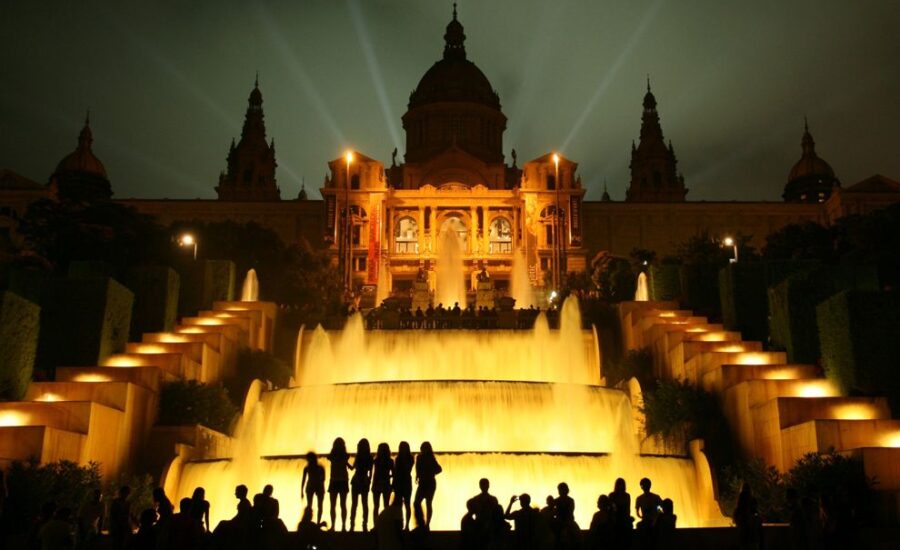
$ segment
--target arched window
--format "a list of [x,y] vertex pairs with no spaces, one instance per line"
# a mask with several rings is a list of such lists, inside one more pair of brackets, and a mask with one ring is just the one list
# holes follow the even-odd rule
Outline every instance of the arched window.
[[407,216],[399,219],[395,225],[394,237],[395,243],[395,251],[399,254],[413,254],[418,253],[418,226],[416,220],[411,217]]
[[489,245],[491,254],[503,254],[512,252],[512,228],[510,223],[506,218],[498,217],[491,222],[489,230]]
[[446,231],[452,231],[456,233],[458,237],[461,249],[466,252],[467,248],[468,236],[468,230],[463,219],[460,215],[451,214],[442,222],[439,234],[442,234]]

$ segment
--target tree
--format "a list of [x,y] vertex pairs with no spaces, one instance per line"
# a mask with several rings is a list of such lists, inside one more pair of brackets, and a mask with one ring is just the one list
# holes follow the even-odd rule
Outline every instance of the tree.
[[766,239],[766,244],[763,250],[763,258],[767,260],[815,260],[830,261],[835,257],[832,231],[814,222],[806,222],[799,224],[789,224],[768,235]]

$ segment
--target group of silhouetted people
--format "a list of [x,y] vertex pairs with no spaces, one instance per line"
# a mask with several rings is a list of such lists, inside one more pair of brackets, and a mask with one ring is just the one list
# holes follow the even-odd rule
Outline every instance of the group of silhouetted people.
[[[457,302],[451,307],[446,307],[440,302],[437,306],[429,305],[426,309],[401,307],[397,309],[384,306],[374,308],[367,313],[365,320],[367,329],[383,329],[387,328],[416,329],[496,329],[498,324],[498,309],[471,305],[462,308]],[[515,328],[525,329],[533,326],[534,322],[541,310],[532,306],[531,308],[514,310],[516,318]],[[394,319],[393,326],[389,319]]]
[[[429,526],[433,512],[433,500],[436,489],[436,477],[443,470],[436,459],[430,442],[422,442],[418,456],[414,459],[408,442],[401,442],[395,460],[388,444],[383,442],[378,445],[376,453],[372,455],[369,441],[364,438],[358,442],[354,459],[351,463],[344,439],[339,437],[334,441],[327,458],[331,467],[327,489],[329,500],[331,528],[336,529],[336,509],[339,502],[341,513],[341,531],[347,531],[347,495],[351,494],[350,530],[355,531],[358,505],[362,505],[361,526],[363,531],[368,531],[369,507],[369,494],[372,493],[373,517],[377,517],[381,506],[388,507],[393,493],[395,501],[405,509],[405,529],[409,529],[414,468],[417,487],[413,504],[418,511],[424,502],[425,508],[423,515],[425,524]],[[301,489],[311,515],[313,506],[317,504],[317,523],[321,524],[325,486],[325,471],[314,452],[306,455],[307,463],[302,474]]]

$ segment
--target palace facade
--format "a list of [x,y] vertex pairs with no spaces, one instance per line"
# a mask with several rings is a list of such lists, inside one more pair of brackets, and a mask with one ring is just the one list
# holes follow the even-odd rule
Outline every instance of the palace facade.
[[[508,285],[515,260],[524,263],[533,287],[552,287],[560,272],[583,271],[600,251],[625,258],[635,248],[654,250],[660,257],[673,252],[676,245],[697,234],[750,236],[752,245],[761,246],[768,234],[790,223],[809,221],[827,224],[844,215],[864,213],[900,201],[900,183],[879,175],[844,188],[827,162],[818,156],[808,126],[801,136],[801,158],[789,171],[782,202],[724,202],[690,201],[671,141],[665,141],[654,95],[648,81],[638,142],[632,146],[630,183],[624,201],[612,201],[605,190],[601,201],[586,201],[577,163],[552,151],[519,165],[515,149],[508,164],[504,156],[503,137],[507,120],[498,95],[483,72],[467,57],[464,29],[455,12],[445,31],[443,55],[423,75],[411,95],[402,121],[406,136],[406,151],[401,162],[395,150],[389,166],[356,150],[328,162],[330,172],[320,189],[323,200],[308,200],[305,188],[295,199],[284,199],[277,184],[275,142],[266,136],[262,93],[257,82],[251,92],[240,139],[232,142],[216,190],[219,200],[170,200],[116,199],[144,213],[155,215],[164,223],[187,220],[253,222],[273,229],[283,240],[327,249],[353,287],[387,281],[394,290],[409,288],[420,269],[432,273],[447,233],[456,237],[472,288],[475,273],[486,267],[500,289]],[[15,223],[31,202],[40,198],[65,195],[70,187],[109,198],[113,191],[102,163],[92,152],[93,137],[87,120],[75,151],[62,160],[45,186],[7,170],[0,171],[0,239],[15,240]]]

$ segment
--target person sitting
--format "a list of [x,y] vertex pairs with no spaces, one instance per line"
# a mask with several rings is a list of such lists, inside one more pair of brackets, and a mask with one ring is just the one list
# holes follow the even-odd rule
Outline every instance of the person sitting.
[[674,540],[674,534],[676,527],[677,517],[674,513],[674,505],[671,499],[667,498],[661,501],[661,512],[657,515],[655,524],[656,544],[658,548],[667,548],[671,547]]
[[[539,539],[538,535],[541,518],[539,511],[531,507],[531,497],[526,492],[518,496],[512,496],[504,515],[505,519],[513,521],[514,527],[515,548],[534,548],[538,546]],[[517,499],[520,504],[520,509],[515,511],[511,511],[512,505]]]
[[479,482],[480,493],[467,501],[467,510],[471,502],[475,517],[480,529],[486,530],[491,520],[490,516],[493,512],[496,506],[499,504],[497,498],[489,494],[490,483],[487,478],[482,478]]
[[40,541],[42,550],[66,550],[74,547],[76,539],[76,529],[74,524],[71,520],[71,509],[62,507],[54,511],[53,517],[42,526],[37,534]]
[[637,525],[638,530],[643,531],[650,531],[653,527],[660,510],[662,500],[660,496],[650,491],[652,483],[647,477],[640,480],[640,486],[643,492],[637,498],[635,502],[635,507],[637,516],[640,520]]
[[151,508],[147,508],[141,512],[139,520],[139,527],[138,531],[132,539],[130,548],[133,550],[154,550],[157,546],[158,530],[156,525],[157,519],[157,512]]
[[403,524],[403,516],[402,499],[395,495],[388,506],[385,507],[381,513],[376,515],[374,523],[379,550],[399,550],[403,548],[402,540]]
[[600,495],[597,503],[598,511],[593,515],[588,534],[589,546],[590,550],[599,550],[609,547],[612,539],[612,531],[613,511],[611,503],[607,495]]

